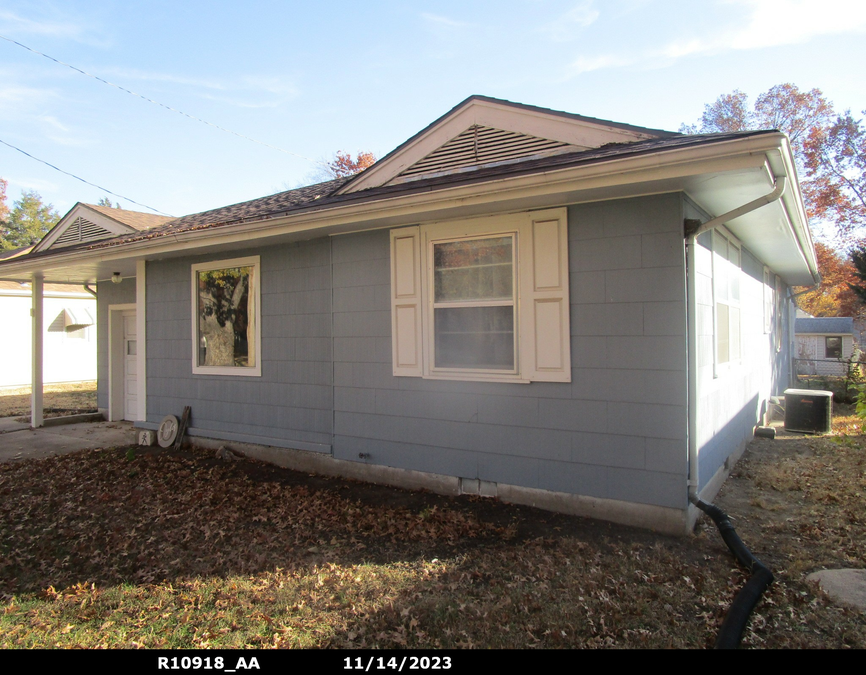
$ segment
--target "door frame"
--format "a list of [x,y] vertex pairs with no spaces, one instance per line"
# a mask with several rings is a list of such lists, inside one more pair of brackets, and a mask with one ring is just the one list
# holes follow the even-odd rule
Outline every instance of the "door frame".
[[[109,373],[108,417],[109,421],[120,421],[124,419],[125,408],[124,403],[124,369],[125,359],[123,318],[126,313],[136,314],[137,334],[138,339],[138,324],[137,307],[135,303],[110,305],[108,309],[109,321],[109,357],[108,361]],[[137,377],[142,377],[140,371]]]

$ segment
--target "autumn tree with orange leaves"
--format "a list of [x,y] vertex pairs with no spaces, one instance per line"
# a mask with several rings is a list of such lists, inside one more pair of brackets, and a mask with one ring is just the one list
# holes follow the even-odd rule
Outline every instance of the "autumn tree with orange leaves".
[[759,96],[750,108],[747,94],[738,90],[719,97],[714,103],[706,105],[700,120],[696,124],[680,126],[680,131],[687,134],[736,132],[754,129],[779,129],[789,137],[797,167],[807,212],[811,220],[833,224],[827,235],[834,233],[841,249],[851,250],[851,254],[837,252],[823,242],[815,245],[822,282],[819,287],[798,297],[800,307],[814,316],[860,316],[864,306],[852,286],[861,288],[866,299],[866,278],[859,277],[852,257],[866,260],[866,247],[851,246],[851,240],[862,239],[866,225],[866,126],[847,111],[838,116],[819,88],[803,92],[791,83],[774,86]]
[[342,178],[356,174],[371,166],[376,162],[376,158],[373,153],[366,151],[359,151],[354,159],[352,157],[350,153],[345,153],[341,151],[337,151],[333,160],[327,163],[329,173],[335,178]]
[[862,282],[850,258],[841,256],[835,250],[818,241],[815,246],[819,271],[822,278],[820,286],[797,297],[798,306],[804,311],[816,317],[829,317],[838,316],[857,317],[863,313],[863,305],[857,293],[852,287]]
[[691,125],[681,125],[680,132],[693,134],[743,131],[751,129],[779,129],[790,138],[808,213],[811,219],[832,222],[838,235],[848,237],[857,230],[866,226],[866,127],[848,111],[839,116],[819,88],[801,92],[794,84],[787,83],[774,86],[756,98],[753,108],[748,106],[748,96],[739,90],[720,96],[713,104],[707,104],[699,122]]

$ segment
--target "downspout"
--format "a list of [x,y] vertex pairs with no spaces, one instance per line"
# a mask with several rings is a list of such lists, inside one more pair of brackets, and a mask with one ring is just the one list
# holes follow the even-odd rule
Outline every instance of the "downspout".
[[689,467],[688,486],[689,500],[697,499],[699,482],[698,467],[697,424],[697,378],[698,363],[696,325],[697,315],[695,266],[696,260],[695,248],[697,244],[697,237],[701,234],[716,228],[732,220],[780,199],[784,193],[787,185],[787,177],[776,177],[774,188],[767,194],[701,224],[691,221],[685,221],[687,244],[687,272],[689,276],[687,287],[689,295],[687,299],[687,308],[689,329],[688,382],[689,427],[688,434],[688,463]]
[[787,178],[783,176],[775,178],[775,188],[769,193],[728,212],[710,220],[700,226],[693,234],[694,237],[717,227],[768,204],[778,200],[784,193],[787,183]]
[[86,282],[83,286],[84,290],[90,294],[95,298],[93,299],[98,299],[97,293],[96,290],[90,288]]

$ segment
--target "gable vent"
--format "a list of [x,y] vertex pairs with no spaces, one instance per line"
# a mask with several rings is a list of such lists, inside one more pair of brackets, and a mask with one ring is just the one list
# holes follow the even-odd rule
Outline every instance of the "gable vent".
[[67,246],[79,243],[98,240],[116,236],[116,234],[84,218],[79,216],[63,232],[55,241],[51,248]]
[[477,125],[473,125],[401,173],[401,177],[411,177],[423,174],[435,174],[542,154],[547,154],[561,148],[572,148],[568,143]]

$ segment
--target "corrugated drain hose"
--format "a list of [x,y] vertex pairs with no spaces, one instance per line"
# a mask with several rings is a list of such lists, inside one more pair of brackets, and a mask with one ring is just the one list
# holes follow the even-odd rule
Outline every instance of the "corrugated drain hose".
[[761,596],[774,579],[772,572],[748,550],[737,534],[727,514],[713,504],[709,504],[690,494],[690,501],[710,517],[716,525],[724,541],[741,565],[748,569],[750,577],[733,601],[719,631],[715,645],[715,649],[734,649],[738,648],[749,617]]

